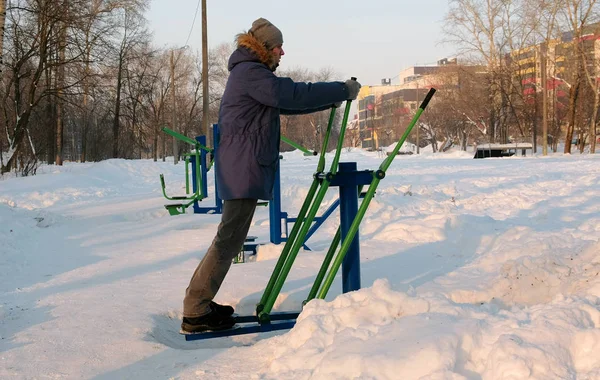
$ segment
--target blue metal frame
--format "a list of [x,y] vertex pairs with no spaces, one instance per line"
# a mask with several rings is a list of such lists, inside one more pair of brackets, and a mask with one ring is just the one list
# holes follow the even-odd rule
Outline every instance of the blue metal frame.
[[[308,231],[304,241],[303,248],[310,251],[311,249],[305,244],[310,238],[320,227],[327,219],[338,207],[340,204],[340,200],[336,198],[336,201],[320,216],[314,218],[314,223]],[[292,222],[296,222],[298,218],[286,218],[286,223]],[[286,237],[284,241],[288,241]]]
[[201,340],[224,337],[249,334],[291,329],[296,324],[296,320],[280,321],[268,324],[255,324],[248,326],[235,327],[231,329],[219,331],[211,331],[194,334],[185,334],[186,341]]
[[[276,172],[273,193],[273,199],[269,202],[270,238],[270,242],[274,244],[280,244],[287,241],[287,237],[289,233],[288,226],[289,223],[295,223],[298,218],[289,218],[288,213],[281,210],[281,187],[280,164],[279,164]],[[303,248],[307,250],[312,250],[305,244],[310,238],[336,209],[340,203],[338,198],[322,215],[314,218],[314,223],[308,231],[303,244]],[[285,229],[285,237],[282,233],[282,225]]]
[[280,161],[282,157],[280,155],[278,162],[277,171],[276,169],[273,192],[273,197],[269,202],[270,242],[274,244],[279,244],[285,241],[282,236],[282,220],[285,220],[285,236],[288,236],[287,221],[287,213],[281,211],[281,177],[280,170],[281,166]]
[[[339,171],[332,181],[330,186],[338,186],[339,190],[341,203],[340,208],[341,236],[343,242],[350,228],[358,212],[358,187],[364,185],[370,184],[373,178],[372,171],[366,171],[358,172],[356,162],[339,163]],[[342,263],[342,283],[343,293],[357,290],[361,288],[360,263],[360,256],[359,233],[356,234]]]

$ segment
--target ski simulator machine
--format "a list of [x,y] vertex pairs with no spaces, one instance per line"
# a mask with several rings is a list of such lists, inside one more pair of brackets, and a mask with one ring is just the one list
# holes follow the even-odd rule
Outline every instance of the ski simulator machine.
[[[331,187],[339,187],[340,225],[325,256],[319,271],[303,305],[315,298],[321,299],[325,298],[341,266],[342,268],[342,289],[344,293],[360,289],[360,264],[359,227],[380,182],[385,178],[386,172],[437,90],[431,88],[417,110],[414,116],[392,151],[383,161],[377,170],[358,171],[356,162],[339,163],[351,104],[351,100],[346,103],[335,154],[329,170],[325,171],[325,155],[334,122],[336,108],[332,108],[326,133],[311,186],[300,210],[260,301],[257,305],[254,315],[234,315],[236,326],[228,330],[204,332],[184,335],[187,341],[290,329],[295,325],[299,311],[273,312],[273,307],[297,256],[304,243],[327,191]],[[194,142],[197,150],[202,150],[201,156],[205,154],[202,144]],[[364,186],[368,186],[366,193],[361,192]],[[362,203],[358,204],[362,193]]]

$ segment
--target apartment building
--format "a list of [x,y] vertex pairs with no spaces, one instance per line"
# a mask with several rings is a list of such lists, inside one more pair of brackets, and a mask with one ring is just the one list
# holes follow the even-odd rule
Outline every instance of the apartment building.
[[391,79],[382,79],[381,84],[372,86],[363,86],[358,96],[358,129],[363,148],[367,149],[376,150],[380,147],[389,145],[398,139],[405,131],[420,102],[424,99],[429,89],[435,86],[437,81],[436,76],[441,67],[458,64],[456,59],[441,59],[436,65],[418,66],[413,66],[401,71],[398,76],[398,84],[391,85]]

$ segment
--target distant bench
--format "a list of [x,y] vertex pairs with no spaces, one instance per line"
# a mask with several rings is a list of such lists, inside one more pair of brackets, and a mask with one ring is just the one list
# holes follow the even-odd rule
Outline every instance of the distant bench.
[[514,143],[510,144],[488,144],[478,145],[475,152],[474,159],[492,157],[508,157],[512,156],[516,154],[518,150],[521,150],[521,155],[526,157],[526,151],[533,149],[532,143]]

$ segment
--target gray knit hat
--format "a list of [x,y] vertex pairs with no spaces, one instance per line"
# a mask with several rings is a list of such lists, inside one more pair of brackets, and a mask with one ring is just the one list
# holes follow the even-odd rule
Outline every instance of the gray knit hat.
[[268,50],[272,49],[283,44],[283,39],[282,32],[275,26],[270,22],[263,18],[259,18],[253,22],[249,33],[262,43],[263,43]]

